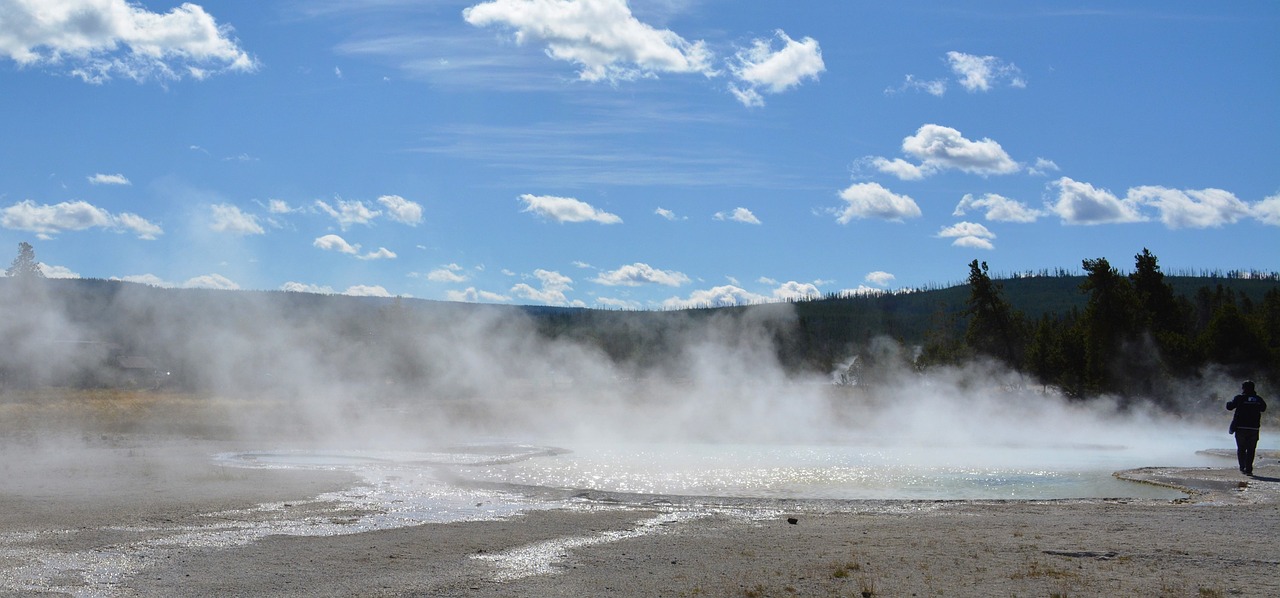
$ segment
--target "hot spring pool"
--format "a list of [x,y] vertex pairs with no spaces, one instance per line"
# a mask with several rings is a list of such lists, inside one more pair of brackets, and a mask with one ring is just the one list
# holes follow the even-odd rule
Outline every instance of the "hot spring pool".
[[254,467],[343,469],[379,478],[384,485],[410,479],[417,483],[466,488],[481,485],[519,495],[545,489],[636,495],[771,499],[893,500],[955,500],[1135,498],[1174,499],[1185,495],[1173,489],[1116,479],[1112,472],[1144,466],[1223,466],[1223,459],[1194,453],[1162,455],[1121,446],[1059,444],[1045,447],[1003,446],[819,446],[715,444],[529,444],[494,442],[460,445],[428,451],[260,451],[219,455],[223,464]]

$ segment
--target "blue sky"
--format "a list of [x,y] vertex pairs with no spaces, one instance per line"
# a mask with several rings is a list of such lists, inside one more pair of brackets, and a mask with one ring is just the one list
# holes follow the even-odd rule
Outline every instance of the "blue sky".
[[960,283],[974,258],[1002,274],[1080,266],[1081,259],[1103,257],[1124,271],[1148,247],[1167,272],[1206,269],[1280,270],[1280,4],[1273,2],[778,2],[723,0],[241,1],[0,0],[0,248],[30,241],[49,276],[122,279],[162,286],[291,290],[501,303],[649,309],[759,302],[809,295]]

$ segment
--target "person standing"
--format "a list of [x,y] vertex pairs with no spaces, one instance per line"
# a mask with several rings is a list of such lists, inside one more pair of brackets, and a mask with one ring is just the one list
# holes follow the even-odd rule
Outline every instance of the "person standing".
[[1254,382],[1246,381],[1242,383],[1242,393],[1226,403],[1226,409],[1235,411],[1229,430],[1236,438],[1238,459],[1240,471],[1246,475],[1252,475],[1253,464],[1256,447],[1259,437],[1261,415],[1266,409],[1266,402],[1256,394]]

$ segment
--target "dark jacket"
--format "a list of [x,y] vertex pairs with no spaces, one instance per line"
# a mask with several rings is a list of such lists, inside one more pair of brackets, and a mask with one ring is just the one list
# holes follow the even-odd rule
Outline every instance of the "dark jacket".
[[1261,415],[1266,409],[1266,402],[1256,395],[1238,395],[1226,404],[1226,409],[1235,411],[1232,424],[1233,429],[1244,430],[1259,430]]

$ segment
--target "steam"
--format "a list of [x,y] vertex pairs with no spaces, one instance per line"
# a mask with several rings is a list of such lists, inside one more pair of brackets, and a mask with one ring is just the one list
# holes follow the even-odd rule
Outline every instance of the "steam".
[[1209,378],[1179,399],[1183,412],[1174,415],[1125,400],[1070,401],[1015,373],[984,362],[920,373],[911,367],[908,351],[882,339],[874,346],[848,348],[849,355],[882,355],[859,386],[832,385],[832,375],[792,375],[779,361],[778,341],[796,328],[795,312],[785,303],[744,310],[661,314],[662,326],[644,314],[632,314],[633,339],[653,349],[615,360],[595,344],[547,331],[548,324],[513,308],[456,304],[403,305],[393,301],[276,293],[152,289],[125,283],[110,283],[110,305],[89,302],[58,280],[27,286],[5,279],[0,295],[7,317],[0,319],[0,334],[10,349],[0,361],[6,397],[21,391],[21,380],[33,386],[53,384],[95,365],[83,355],[83,341],[98,342],[123,354],[147,356],[168,374],[168,389],[194,403],[181,429],[262,445],[368,448],[411,450],[492,439],[569,444],[577,442],[752,443],[822,444],[861,443],[938,449],[919,452],[951,459],[959,448],[992,447],[991,455],[1021,447],[1088,445],[1151,448],[1191,456],[1224,416],[1214,392],[1230,393],[1236,382]]

